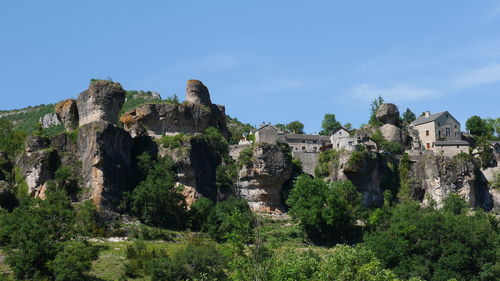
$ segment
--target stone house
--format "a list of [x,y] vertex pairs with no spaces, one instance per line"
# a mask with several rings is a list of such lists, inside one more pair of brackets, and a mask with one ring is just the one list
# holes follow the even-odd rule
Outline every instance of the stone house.
[[470,145],[467,141],[463,140],[461,130],[460,124],[448,111],[432,114],[428,111],[410,124],[409,129],[414,131],[416,136],[418,136],[419,147],[424,150],[430,150],[436,153],[442,153],[447,156],[452,156],[461,153],[468,153]]
[[299,151],[308,152],[315,152],[319,153],[321,147],[330,144],[330,137],[326,136],[317,135],[295,134],[284,134],[285,141],[291,148],[293,152]]
[[266,125],[262,126],[253,133],[255,137],[255,142],[258,143],[264,143],[275,144],[278,142],[283,142],[284,140],[284,133],[273,125],[267,124],[269,125]]
[[358,138],[354,137],[351,136],[349,131],[346,129],[342,127],[339,128],[331,133],[330,138],[332,144],[332,148],[335,149],[339,150],[340,149],[344,149],[348,151],[354,151],[359,143],[359,142]]

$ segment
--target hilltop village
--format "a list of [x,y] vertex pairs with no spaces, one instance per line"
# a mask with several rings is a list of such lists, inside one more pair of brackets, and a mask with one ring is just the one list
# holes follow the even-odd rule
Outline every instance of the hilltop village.
[[[328,276],[349,276],[338,280],[369,280],[375,274],[378,280],[396,280],[396,273],[406,280],[432,279],[439,266],[447,280],[454,276],[487,276],[483,280],[495,280],[494,268],[497,217],[500,212],[500,144],[480,129],[465,134],[461,125],[448,110],[438,113],[425,112],[409,121],[401,116],[396,104],[380,102],[374,107],[370,124],[354,129],[339,124],[317,135],[304,134],[288,126],[267,124],[254,128],[226,115],[225,107],[214,103],[206,86],[199,80],[187,80],[184,102],[175,96],[165,99],[155,92],[127,91],[116,81],[92,79],[88,87],[75,98],[54,104],[0,113],[0,245],[5,245],[0,254],[0,274],[15,276],[18,280],[80,280],[89,273],[105,280],[145,280],[136,278],[149,277],[153,280],[207,280],[255,280],[254,276],[266,275],[258,280],[332,280]],[[462,251],[464,246],[478,255],[469,269],[441,266],[440,261],[451,257],[472,262]],[[408,266],[428,259],[429,250],[439,259],[425,264],[425,270],[408,271]],[[305,275],[288,275],[290,266]],[[397,255],[401,255],[397,263],[389,263]],[[93,249],[100,251],[99,256],[92,254]]]

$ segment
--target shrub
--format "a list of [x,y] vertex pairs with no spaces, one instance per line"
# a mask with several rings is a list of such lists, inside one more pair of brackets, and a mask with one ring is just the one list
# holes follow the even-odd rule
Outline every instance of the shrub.
[[82,281],[89,280],[89,276],[86,274],[90,271],[92,264],[92,260],[97,259],[97,253],[93,247],[83,242],[68,242],[63,245],[64,249],[56,255],[55,259],[49,262],[48,266],[52,271],[56,281]]
[[223,242],[227,241],[237,243],[248,243],[252,241],[253,237],[253,228],[254,216],[245,200],[232,197],[227,200],[217,203],[208,218],[207,223],[202,226],[203,230],[208,232],[209,236],[213,239],[219,242]]
[[338,164],[338,160],[339,152],[336,150],[331,149],[333,150],[327,150],[320,153],[318,161],[318,165],[315,170],[315,176],[321,178],[328,177],[330,174],[331,169],[333,165],[337,162]]
[[172,135],[166,135],[162,137],[159,141],[165,148],[175,149],[181,147],[184,142],[189,139],[189,137],[182,133],[178,133],[180,134]]
[[307,175],[299,176],[286,202],[290,209],[289,215],[299,220],[309,238],[318,243],[332,243],[353,241],[357,239],[358,229],[355,225],[355,221],[358,214],[361,202],[361,196],[356,190],[350,181],[339,181],[329,184],[318,178],[312,179]]
[[253,147],[249,147],[244,149],[240,152],[240,153],[238,157],[238,164],[241,166],[248,166],[248,167],[252,166],[253,162],[252,160],[253,154]]
[[204,223],[205,223],[212,212],[214,207],[214,203],[210,199],[202,197],[197,200],[191,205],[191,209],[189,211],[189,223],[188,225],[192,231],[200,231]]

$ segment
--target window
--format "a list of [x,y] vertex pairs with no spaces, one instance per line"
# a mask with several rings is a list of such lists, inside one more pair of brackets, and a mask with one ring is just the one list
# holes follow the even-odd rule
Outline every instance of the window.
[[457,128],[457,125],[455,125],[455,128]]
[[440,122],[438,122],[437,125],[440,126],[441,126]]
[[449,116],[450,115],[446,114],[446,118],[449,118]]
[[317,144],[317,141],[313,141],[313,144]]
[[459,145],[458,145],[455,147],[459,148]]
[[302,149],[304,152],[306,150],[305,146],[303,146]]
[[339,131],[339,135],[342,135],[342,133],[343,132]]
[[302,143],[305,143],[305,140],[302,140]]
[[441,138],[441,131],[439,129],[438,133],[438,137]]
[[445,128],[446,132],[446,137],[450,137],[451,135],[450,128]]
[[427,149],[430,149],[430,143],[427,143],[426,146]]
[[315,152],[317,152],[317,147],[314,147],[313,150]]
[[426,130],[426,136],[429,136],[429,130]]
[[337,148],[339,148],[339,143],[337,143]]

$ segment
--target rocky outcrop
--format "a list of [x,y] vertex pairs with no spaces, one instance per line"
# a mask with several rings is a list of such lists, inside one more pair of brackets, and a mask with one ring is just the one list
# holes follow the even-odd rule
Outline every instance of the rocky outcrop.
[[95,121],[102,121],[114,124],[116,124],[119,112],[121,109],[125,100],[125,92],[120,84],[115,82],[104,80],[98,80],[92,82],[87,90],[86,90],[80,94],[77,100],[77,106],[79,118],[79,127]]
[[83,199],[92,199],[96,206],[107,209],[114,209],[121,198],[122,192],[128,187],[128,176],[131,170],[131,157],[132,139],[128,133],[115,125],[105,122],[93,122],[79,127],[78,138],[78,154],[82,165],[83,187]]
[[75,100],[71,99],[67,99],[56,104],[55,108],[55,112],[59,121],[64,125],[66,131],[70,131],[74,130],[78,127],[79,123],[79,117],[78,113],[77,104]]
[[177,173],[177,184],[183,186],[187,204],[190,205],[195,202],[197,198],[204,197],[208,198],[214,201],[223,194],[220,194],[215,185],[216,179],[216,168],[223,162],[219,154],[206,142],[204,138],[195,136],[196,137],[188,137],[183,140],[179,148],[171,149],[160,146],[159,151],[159,156],[163,157],[167,156],[171,157],[174,161]]
[[382,133],[382,134],[387,141],[402,143],[402,132],[401,128],[391,124],[384,124],[380,129]]
[[292,168],[291,155],[285,151],[278,145],[264,144],[260,144],[253,148],[253,156],[250,163],[244,163],[238,174],[237,191],[239,196],[247,200],[252,210],[259,212],[283,212],[282,206],[281,193],[283,184],[291,178]]
[[480,174],[472,158],[458,156],[451,159],[443,156],[430,154],[428,155],[415,155],[411,157],[411,166],[408,178],[408,182],[412,198],[422,201],[424,204],[428,204],[431,200],[435,202],[438,207],[442,205],[443,200],[447,198],[451,193],[456,193],[463,197],[471,207],[480,207],[487,210],[491,209],[493,204],[490,192],[488,190],[487,185],[482,184],[482,174]]
[[229,132],[227,128],[225,111],[224,107],[212,104],[209,96],[208,89],[200,82],[190,82],[195,80],[189,80],[186,95],[186,102],[181,104],[160,103],[156,104],[145,104],[127,112],[121,116],[120,121],[124,124],[124,128],[134,136],[139,135],[142,131],[146,131],[148,135],[156,138],[165,135],[180,133],[190,134],[203,133],[209,127],[214,127],[219,128],[225,137],[229,138]]
[[400,126],[399,112],[397,107],[395,104],[389,103],[388,103],[381,104],[376,113],[376,119],[385,124],[389,124],[397,126]]
[[39,123],[41,124],[42,128],[48,128],[54,126],[60,125],[61,123],[58,118],[56,114],[57,113],[49,113],[40,118]]
[[127,96],[125,101],[126,101],[130,98],[136,99],[140,99],[148,101],[157,101],[162,99],[160,94],[158,92],[144,91],[127,91]]
[[188,80],[186,88],[186,100],[188,103],[205,105],[207,106],[211,106],[212,104],[209,93],[208,89],[201,81],[197,80]]

